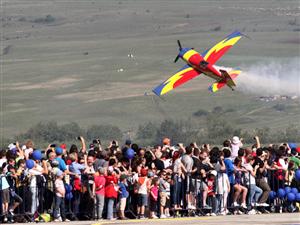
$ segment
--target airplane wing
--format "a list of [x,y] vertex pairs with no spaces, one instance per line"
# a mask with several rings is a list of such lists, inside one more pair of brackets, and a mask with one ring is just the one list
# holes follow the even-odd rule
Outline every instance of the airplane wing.
[[153,89],[153,92],[158,96],[159,96],[163,95],[181,85],[199,75],[202,72],[200,72],[196,70],[192,67],[188,65],[185,65],[184,67],[179,70],[179,71],[164,82],[158,86]]
[[242,36],[244,36],[243,34],[238,31],[235,31],[220,42],[211,48],[207,50],[201,54],[203,56],[204,60],[210,63],[211,64],[215,64],[231,47],[239,41]]

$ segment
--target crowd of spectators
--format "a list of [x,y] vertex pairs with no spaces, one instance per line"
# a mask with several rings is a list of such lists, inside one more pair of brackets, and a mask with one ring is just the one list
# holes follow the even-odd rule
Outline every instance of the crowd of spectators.
[[[259,141],[259,137],[255,137],[253,145],[248,147],[243,146],[242,139],[236,136],[226,141],[221,146],[210,147],[209,143],[198,146],[195,142],[185,146],[181,143],[172,146],[170,138],[164,138],[161,144],[151,147],[140,147],[128,140],[121,146],[114,139],[107,148],[102,147],[100,139],[95,139],[88,147],[83,137],[78,137],[81,146],[73,144],[69,147],[65,144],[51,144],[44,150],[37,149],[31,139],[22,145],[18,142],[9,144],[8,148],[0,151],[0,189],[1,215],[3,222],[12,221],[19,215],[28,218],[40,218],[40,215],[49,214],[55,222],[83,219],[107,220],[134,218],[166,218],[171,216],[200,214],[214,216],[219,215],[268,213],[277,209],[281,212],[282,208],[287,209],[290,213],[299,210],[300,173],[300,158],[300,148],[286,143],[275,145],[262,146]],[[294,201],[280,195],[281,191],[288,186],[295,194]]]

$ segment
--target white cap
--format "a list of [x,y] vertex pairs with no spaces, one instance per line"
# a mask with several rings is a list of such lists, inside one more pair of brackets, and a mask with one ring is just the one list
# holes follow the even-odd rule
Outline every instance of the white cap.
[[209,173],[215,176],[217,176],[217,171],[215,170],[213,170]]
[[232,143],[235,144],[239,144],[240,142],[240,141],[239,137],[235,136],[232,138]]

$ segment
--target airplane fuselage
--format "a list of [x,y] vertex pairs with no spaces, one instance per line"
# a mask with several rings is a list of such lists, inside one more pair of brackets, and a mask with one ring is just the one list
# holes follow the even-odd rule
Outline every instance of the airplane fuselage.
[[182,59],[189,65],[201,73],[202,73],[218,81],[222,79],[223,78],[220,72],[214,66],[214,65],[207,63],[202,56],[198,52],[193,49],[189,48],[184,48],[179,54]]

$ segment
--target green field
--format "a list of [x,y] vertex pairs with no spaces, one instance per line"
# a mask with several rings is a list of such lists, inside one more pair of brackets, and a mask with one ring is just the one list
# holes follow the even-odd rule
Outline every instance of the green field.
[[[2,99],[0,132],[3,137],[8,137],[25,131],[30,127],[40,121],[53,120],[63,123],[74,121],[85,127],[92,124],[111,124],[119,126],[124,131],[136,129],[139,124],[149,121],[157,122],[170,118],[178,120],[189,118],[197,120],[192,114],[200,109],[211,110],[218,105],[231,111],[222,115],[237,126],[248,129],[266,126],[282,129],[290,124],[300,125],[300,99],[265,103],[256,98],[263,93],[250,93],[239,90],[233,92],[226,87],[216,94],[208,93],[207,88],[213,81],[208,78],[201,76],[164,97],[165,101],[144,94],[183,66],[183,62],[172,63],[179,50],[176,42],[179,38],[184,46],[193,47],[201,52],[207,49],[231,32],[237,29],[247,34],[251,39],[244,38],[226,55],[217,64],[229,67],[240,67],[245,70],[259,63],[299,60],[300,52],[300,8],[298,0],[267,0],[263,1],[225,0],[206,1],[198,0],[116,0],[3,0],[1,11],[1,58],[2,66],[0,91]],[[280,103],[286,105],[286,111],[275,110],[273,106]],[[300,86],[299,77],[292,82]],[[129,58],[127,54],[133,54],[134,58]],[[287,72],[292,68],[286,68]]]

